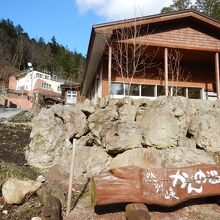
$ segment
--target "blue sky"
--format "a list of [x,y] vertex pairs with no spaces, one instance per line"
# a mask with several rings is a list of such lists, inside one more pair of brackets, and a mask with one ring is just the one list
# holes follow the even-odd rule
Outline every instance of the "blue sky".
[[[71,50],[75,50],[82,53],[84,55],[86,55],[92,25],[112,20],[121,19],[122,13],[124,17],[133,17],[131,11],[134,11],[134,7],[139,9],[136,11],[141,11],[144,15],[149,14],[158,13],[162,7],[170,3],[171,0],[162,1],[160,0],[0,0],[0,18],[12,20],[16,26],[19,24],[23,27],[24,31],[28,33],[31,38],[38,38],[43,37],[47,43],[52,37],[54,35],[59,43],[67,47]],[[144,9],[146,6],[147,10]]]

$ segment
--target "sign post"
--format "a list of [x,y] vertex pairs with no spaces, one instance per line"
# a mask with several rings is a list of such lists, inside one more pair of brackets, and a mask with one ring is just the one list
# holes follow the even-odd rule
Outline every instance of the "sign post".
[[71,209],[71,205],[72,191],[73,180],[74,174],[75,159],[76,145],[76,139],[73,139],[73,143],[72,154],[71,160],[70,175],[69,182],[68,193],[67,204],[66,215],[68,215]]

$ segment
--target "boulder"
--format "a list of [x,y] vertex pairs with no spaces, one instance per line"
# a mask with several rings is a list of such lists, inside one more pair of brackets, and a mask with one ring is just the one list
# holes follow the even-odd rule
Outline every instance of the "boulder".
[[117,122],[113,122],[105,123],[100,133],[101,141],[107,152],[112,154],[116,154],[134,148],[138,148],[142,147],[142,141],[143,143],[142,136],[142,131],[137,122],[131,121],[123,121],[125,122],[119,121],[115,121]]
[[87,117],[95,112],[95,108],[96,109],[94,105],[91,101],[92,100],[87,99],[82,103],[77,103],[76,108],[82,111]]
[[196,165],[201,164],[216,164],[215,160],[206,152],[203,150],[195,148],[193,148],[189,146],[184,146],[180,147],[167,149],[160,151],[158,156],[162,157],[161,158],[162,167],[170,168],[173,167],[183,167]]
[[163,150],[158,150],[154,148],[145,148],[135,149],[129,150],[123,153],[118,155],[114,158],[112,160],[110,165],[110,169],[118,168],[125,166],[132,166],[130,165],[138,166],[144,169],[155,168],[163,168],[180,167],[191,166],[201,164],[216,164],[215,160],[204,151],[199,149],[185,146],[183,147],[171,148]]
[[26,181],[14,179],[8,179],[3,185],[2,190],[2,194],[7,204],[22,204],[24,201],[26,195],[30,193],[36,192],[40,187],[42,183],[33,181]]
[[[94,146],[92,147],[77,147],[76,150],[76,155],[74,172],[74,176],[77,177],[83,176],[90,177],[101,173],[107,170],[108,170],[111,161],[111,157],[105,152],[103,148]],[[67,170],[68,172],[70,165],[69,167],[68,165]]]
[[124,105],[132,105],[133,103],[133,99],[128,97],[123,98],[118,100],[117,101],[115,104],[116,105],[119,107],[123,106]]
[[140,167],[144,169],[153,168],[161,168],[162,166],[160,155],[160,152],[154,148],[138,148],[134,149],[128,150],[123,153],[119,154],[111,160],[110,169],[121,168],[119,167],[130,166],[136,166]]
[[76,143],[78,147],[79,146],[82,147],[86,147],[101,146],[102,145],[101,141],[94,135],[91,133],[86,134],[88,135],[83,136],[79,139],[78,139]]
[[175,117],[169,110],[165,109],[152,109],[148,111],[143,111],[142,113],[137,115],[137,121],[140,126],[143,130],[143,133],[145,145],[155,147],[161,149],[163,149],[169,147],[173,147],[177,146],[177,142],[180,137],[181,132],[180,131],[177,120]]
[[105,124],[107,122],[115,121],[119,119],[119,116],[117,111],[117,107],[116,106],[114,107],[107,107],[103,109],[97,109],[95,113],[89,116],[88,120],[89,122],[89,127],[92,132],[95,136],[99,137],[99,132],[101,131],[103,124]]
[[188,111],[191,116],[196,115],[201,115],[206,114],[210,111],[212,111],[214,106],[216,102],[209,100],[203,100],[199,99],[197,100],[189,99],[188,103],[189,101]]
[[48,196],[48,198],[46,200],[44,207],[42,211],[42,220],[49,220],[47,219],[54,220],[61,220],[62,218],[62,208],[60,200],[57,197],[53,196]]
[[[60,182],[53,181],[51,180],[49,184],[45,184],[40,187],[40,189],[38,189],[36,193],[39,198],[40,202],[44,204],[45,204],[47,199],[49,196],[53,196],[59,199],[63,206],[65,206],[67,202],[67,188],[63,189],[62,184],[61,186]],[[69,179],[69,175],[65,180],[68,181]],[[54,166],[56,166],[55,164]]]
[[32,139],[26,152],[26,158],[29,164],[40,168],[44,168],[54,164],[54,161],[61,159],[63,155],[63,151],[70,148],[71,144],[69,140],[69,135],[66,127],[63,121],[60,117],[56,117],[54,113],[51,109],[47,109],[43,108],[39,114],[32,120],[32,129],[30,137]]
[[100,99],[99,102],[99,108],[104,108],[109,104],[110,98],[111,97],[107,96],[105,97]]
[[128,104],[126,104],[124,105],[119,108],[119,112],[120,120],[123,121],[135,121],[136,117],[137,110],[138,110],[137,106],[132,105]]
[[78,138],[85,134],[88,130],[88,124],[86,119],[86,115],[80,110],[72,106],[68,106],[56,105],[51,108],[51,109],[54,113],[56,117],[57,115],[63,122],[69,135],[69,138],[73,138],[74,137]]
[[190,125],[190,127],[188,131],[190,135],[192,135],[193,138],[196,142],[197,146],[209,152],[220,152],[220,135],[219,137],[220,129],[220,111],[219,113],[213,112],[208,114],[206,114],[195,116],[192,121]]
[[[83,177],[91,177],[91,176],[99,174],[107,170],[108,170],[110,163],[112,158],[108,155],[102,147],[92,146],[93,147],[84,146],[84,147],[77,144],[76,149],[75,160],[74,175],[76,178]],[[65,156],[65,161],[57,161],[57,164],[62,166],[62,170],[69,174],[70,169],[71,155],[71,154]]]

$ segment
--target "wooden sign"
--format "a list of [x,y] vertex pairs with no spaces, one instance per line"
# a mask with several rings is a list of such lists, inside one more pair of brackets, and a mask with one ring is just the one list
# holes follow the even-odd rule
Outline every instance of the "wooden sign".
[[190,199],[203,197],[220,195],[220,165],[203,165],[198,165],[189,167],[177,168],[155,169],[142,169],[138,167],[132,166],[125,167],[111,170],[107,173],[100,176],[93,177],[91,182],[92,200],[94,205],[102,205],[118,203],[129,203],[134,202],[138,203],[153,204],[164,206],[173,206]]

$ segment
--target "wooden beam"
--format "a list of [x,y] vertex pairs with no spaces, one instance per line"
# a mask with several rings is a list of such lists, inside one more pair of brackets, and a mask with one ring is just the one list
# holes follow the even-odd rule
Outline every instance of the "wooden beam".
[[108,94],[110,97],[111,93],[111,82],[112,68],[112,48],[113,47],[109,46],[108,61]]
[[165,86],[165,96],[168,96],[168,48],[165,48],[164,51],[164,72]]
[[217,98],[220,99],[220,87],[219,72],[219,53],[217,53],[219,52],[215,53],[215,72],[216,82],[216,86]]

